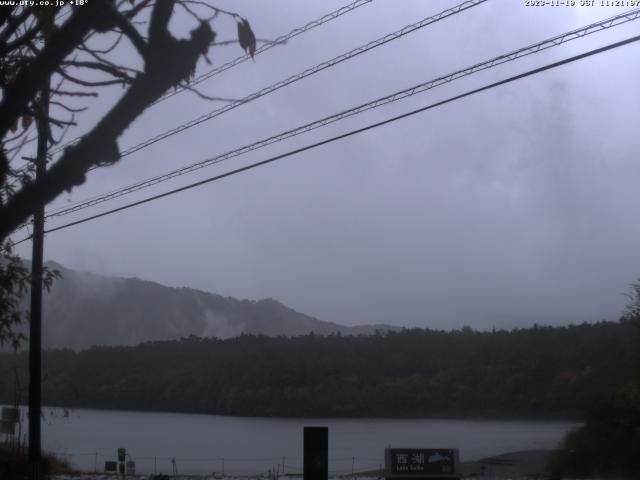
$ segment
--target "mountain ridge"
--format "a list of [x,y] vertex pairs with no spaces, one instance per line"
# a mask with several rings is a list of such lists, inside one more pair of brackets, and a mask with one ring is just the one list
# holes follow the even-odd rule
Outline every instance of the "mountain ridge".
[[234,298],[185,286],[171,287],[135,277],[115,277],[70,269],[50,260],[46,265],[62,274],[43,297],[43,343],[46,348],[71,348],[77,350],[94,346],[133,345],[147,341],[172,340],[193,335],[203,337],[230,338],[244,333],[271,336],[297,336],[312,333],[323,335],[335,334],[352,335],[367,334],[401,329],[388,325],[369,325],[349,326],[323,321],[295,310],[272,298],[255,300]]

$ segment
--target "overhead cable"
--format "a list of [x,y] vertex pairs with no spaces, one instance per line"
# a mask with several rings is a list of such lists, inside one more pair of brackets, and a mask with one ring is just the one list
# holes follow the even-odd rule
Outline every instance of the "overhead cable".
[[[497,87],[577,61],[592,56],[639,41],[640,35],[598,48],[512,76],[507,78],[428,105],[342,134],[292,150],[282,154],[205,179],[113,209],[72,222],[46,230],[45,233],[50,233],[61,230],[122,211],[169,196],[240,173],[248,171],[309,150],[350,137],[355,135],[435,108]],[[30,239],[29,236],[12,245],[16,245]]]
[[[311,21],[300,27],[295,28],[289,32],[279,36],[272,41],[263,44],[254,51],[254,56],[261,54],[276,46],[281,45],[298,36],[317,27],[336,19],[361,7],[370,4],[374,0],[356,0],[333,11],[328,13],[317,19]],[[235,58],[199,76],[188,82],[189,87],[196,85],[244,62],[251,58],[250,54],[246,54]],[[154,102],[154,105],[188,89],[181,86],[167,93]],[[51,154],[57,153],[69,146],[78,142],[81,136],[67,142],[53,150]],[[12,151],[18,147],[13,147],[6,152]],[[26,141],[31,142],[35,137]]]
[[[124,157],[150,146],[156,143],[228,112],[240,106],[251,102],[313,75],[342,63],[364,53],[430,25],[483,3],[489,0],[466,0],[460,4],[442,11],[435,15],[423,19],[413,24],[404,27],[396,31],[316,65],[305,70],[252,93],[240,99],[235,100],[196,118],[168,130],[145,140],[122,151],[119,157]],[[53,151],[54,155],[65,148],[68,144]],[[100,167],[93,167],[92,170]]]
[[[276,38],[272,41],[264,44],[257,48],[254,55],[258,55],[278,45],[281,45],[301,34],[313,29],[323,24],[333,20],[362,6],[370,3],[374,0],[357,0],[351,3],[329,13],[300,27],[294,29],[288,33],[280,36]],[[199,76],[189,82],[189,86],[196,85],[246,61],[252,57],[248,53],[234,59]],[[184,87],[180,87],[175,90],[168,92],[155,103],[162,101],[179,93],[186,90]]]
[[590,24],[586,26],[510,52],[439,77],[377,99],[280,133],[206,159],[124,187],[52,211],[45,217],[50,218],[69,214],[134,192],[217,163],[245,154],[252,151],[319,128],[338,121],[423,92],[458,79],[562,44],[572,40],[640,18],[640,8],[613,17]]

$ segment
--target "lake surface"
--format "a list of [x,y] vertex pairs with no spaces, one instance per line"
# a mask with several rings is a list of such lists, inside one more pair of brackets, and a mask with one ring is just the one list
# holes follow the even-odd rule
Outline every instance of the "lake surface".
[[555,448],[568,430],[578,425],[572,422],[542,421],[439,420],[429,419],[285,419],[230,417],[209,415],[78,409],[69,410],[67,417],[63,409],[46,407],[43,411],[44,415],[42,424],[43,448],[68,459],[73,466],[86,471],[103,470],[105,460],[116,460],[116,449],[123,446],[135,461],[137,473],[172,472],[171,458],[175,459],[180,474],[223,472],[227,475],[246,475],[266,472],[270,469],[282,471],[283,459],[285,473],[302,472],[302,438],[304,426],[327,426],[329,430],[329,458],[331,475],[361,471],[379,468],[384,462],[384,447],[430,447],[459,448],[461,462],[512,451]]

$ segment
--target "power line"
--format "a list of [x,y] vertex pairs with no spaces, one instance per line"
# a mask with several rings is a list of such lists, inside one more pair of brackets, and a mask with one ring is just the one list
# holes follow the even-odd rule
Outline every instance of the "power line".
[[372,101],[275,135],[195,163],[107,193],[96,196],[70,206],[61,207],[48,214],[47,218],[66,215],[134,192],[157,184],[162,182],[244,154],[316,129],[338,121],[423,92],[458,79],[547,49],[590,34],[640,18],[640,9],[635,9],[586,26],[519,49],[511,52],[431,80]]
[[[283,153],[255,163],[196,182],[116,208],[44,231],[50,233],[77,225],[118,212],[209,183],[271,163],[351,136],[409,117],[490,89],[546,71],[598,54],[636,42],[640,39],[639,35],[555,62],[507,78],[428,105],[348,132]],[[30,236],[12,244],[16,245],[29,239]]]
[[[488,0],[469,0],[435,15],[406,26],[399,30],[347,52],[274,84],[251,94],[235,102],[215,110],[147,140],[121,152],[121,157],[126,156],[161,140],[218,116],[241,105],[266,95],[297,81],[372,49],[450,16],[482,3]],[[77,204],[54,210],[49,216],[56,216],[69,211],[74,211]],[[100,204],[103,196],[118,192],[122,189],[82,201],[82,205],[96,198]],[[151,184],[158,183],[151,179]],[[129,186],[124,188],[128,190]]]
[[[460,4],[407,26],[333,58],[252,93],[240,99],[234,101],[148,139],[124,150],[120,154],[121,158],[148,147],[158,142],[230,111],[240,106],[272,93],[294,83],[351,59],[361,54],[376,48],[420,29],[483,3],[488,0],[466,0]],[[54,152],[58,153],[64,146]],[[100,167],[92,167],[91,170]]]
[[[358,8],[371,3],[374,0],[357,0],[326,14],[319,18],[311,21],[304,25],[296,28],[285,34],[281,35],[271,42],[262,45],[255,50],[254,57],[278,45],[282,44],[304,33],[353,11]],[[244,62],[251,58],[247,53],[234,59],[199,76],[188,82],[188,86],[196,85]],[[152,104],[154,105],[186,90],[184,87],[179,87],[174,90],[166,93]],[[53,150],[52,154],[58,153],[67,147],[78,142],[83,136],[79,136],[74,139],[69,141]]]
[[[255,56],[272,48],[277,45],[282,44],[295,37],[327,22],[335,19],[373,1],[374,0],[358,0],[352,3],[327,14],[320,18],[312,21],[301,27],[295,29],[284,35],[279,36],[271,42],[264,44],[256,49]],[[213,69],[208,72],[197,77],[189,82],[189,86],[196,85],[248,60],[250,56],[246,54]],[[155,103],[157,103],[184,91],[186,89],[180,86],[178,89],[168,92]]]
[[[256,49],[254,56],[258,55],[278,45],[285,43],[294,38],[302,34],[328,22],[336,19],[362,6],[370,4],[373,0],[357,0],[326,14],[319,18],[311,21],[301,27],[297,27],[286,34],[281,35],[271,42],[262,45]],[[196,85],[244,62],[251,58],[247,53],[234,59],[199,76],[189,82],[189,86]],[[185,86],[176,88],[176,89],[166,93],[152,104],[152,106],[186,90]],[[52,150],[51,155],[58,153],[69,146],[78,142],[83,136],[79,136]],[[28,138],[25,144],[34,141],[36,137]],[[20,147],[21,146],[17,146],[7,150],[8,153]]]
[[[263,53],[277,45],[285,43],[298,36],[317,27],[336,19],[361,7],[370,4],[374,0],[356,0],[351,3],[343,6],[316,19],[311,21],[300,27],[295,28],[286,34],[281,35],[271,42],[262,45],[255,51],[254,56]],[[195,78],[188,83],[189,86],[196,85],[244,62],[251,58],[247,53],[234,59]],[[82,136],[79,136],[51,150],[49,155],[52,156],[62,151],[66,148],[81,141]],[[152,106],[173,96],[187,89],[184,87],[180,87],[166,93],[151,105]],[[9,153],[19,149],[37,138],[34,136],[13,147],[6,149],[5,153]],[[23,228],[23,226],[16,228],[16,230]],[[26,172],[26,167],[21,170]]]

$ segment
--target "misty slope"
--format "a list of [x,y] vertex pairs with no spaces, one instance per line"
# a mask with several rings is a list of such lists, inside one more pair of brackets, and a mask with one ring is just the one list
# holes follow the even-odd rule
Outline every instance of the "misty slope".
[[243,333],[296,336],[312,332],[323,335],[339,332],[343,334],[365,334],[374,333],[376,329],[389,330],[388,326],[345,327],[334,323],[324,322],[291,309],[275,300],[267,299],[257,301],[241,300],[187,288],[174,288],[134,278],[123,278],[107,277],[68,269],[56,264],[49,265],[62,273],[62,278],[55,281],[51,291],[44,297],[43,326],[43,339],[46,347],[66,347],[81,349],[96,345],[132,345],[147,341],[175,339],[192,335],[228,338]]

